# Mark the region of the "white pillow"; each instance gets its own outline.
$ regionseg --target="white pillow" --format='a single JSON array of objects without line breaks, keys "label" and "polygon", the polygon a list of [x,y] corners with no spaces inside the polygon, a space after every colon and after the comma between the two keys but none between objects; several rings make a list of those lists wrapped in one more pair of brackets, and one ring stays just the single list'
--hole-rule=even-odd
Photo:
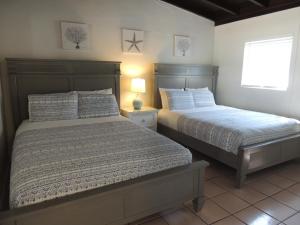
[{"label": "white pillow", "polygon": [[168,100],[166,95],[166,91],[179,91],[183,92],[185,90],[183,89],[173,89],[159,88],[159,90],[161,98],[162,108],[165,109],[169,109]]},{"label": "white pillow", "polygon": [[193,96],[191,92],[183,91],[179,90],[173,91],[175,90],[169,90],[165,92],[168,104],[168,109],[171,110],[181,110],[192,109],[195,107],[194,102]]},{"label": "white pillow", "polygon": [[186,91],[192,93],[194,101],[195,108],[210,106],[214,106],[216,105],[213,93],[206,87],[206,88],[193,89],[187,88],[186,87]]}]

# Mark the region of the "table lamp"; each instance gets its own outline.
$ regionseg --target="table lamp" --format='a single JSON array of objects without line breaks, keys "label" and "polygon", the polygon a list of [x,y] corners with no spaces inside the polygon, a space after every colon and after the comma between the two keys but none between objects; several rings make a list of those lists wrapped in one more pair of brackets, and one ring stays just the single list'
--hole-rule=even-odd
[{"label": "table lamp", "polygon": [[143,103],[141,99],[140,98],[139,94],[144,93],[145,93],[145,79],[137,78],[133,78],[131,84],[131,91],[136,93],[136,97],[133,101],[133,104],[134,110],[141,110]]}]

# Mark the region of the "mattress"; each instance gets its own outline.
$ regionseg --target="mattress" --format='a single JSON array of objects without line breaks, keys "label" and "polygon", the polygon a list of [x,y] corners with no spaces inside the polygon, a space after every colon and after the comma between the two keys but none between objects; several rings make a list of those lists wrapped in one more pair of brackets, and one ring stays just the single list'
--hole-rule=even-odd
[{"label": "mattress", "polygon": [[230,107],[216,105],[189,110],[176,110],[178,111],[160,110],[158,117],[158,122],[161,124],[178,131],[184,134],[220,148],[226,151],[237,154],[239,147],[263,142],[291,135],[300,132],[300,124],[298,120],[288,118],[275,115],[239,109]]},{"label": "mattress", "polygon": [[141,127],[120,116],[91,119],[82,119],[65,121],[35,122],[24,121],[17,131],[13,147],[10,189],[10,208],[16,208],[26,206],[72,194],[105,186],[176,167],[187,165],[192,162],[192,156],[189,150],[149,129]]}]

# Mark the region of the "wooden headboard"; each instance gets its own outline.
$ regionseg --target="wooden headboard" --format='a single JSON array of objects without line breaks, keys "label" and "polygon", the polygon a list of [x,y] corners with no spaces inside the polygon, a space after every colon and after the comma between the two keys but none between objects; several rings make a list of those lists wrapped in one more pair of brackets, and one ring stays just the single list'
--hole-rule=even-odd
[{"label": "wooden headboard", "polygon": [[30,94],[57,93],[78,90],[97,90],[101,89],[112,88],[113,92],[116,96],[118,103],[120,103],[120,62],[87,61],[69,60],[56,60],[34,59],[6,59],[7,65],[7,70],[10,93],[11,104],[14,126],[15,130],[23,120],[28,118],[28,95]]},{"label": "wooden headboard", "polygon": [[199,88],[208,87],[214,94],[216,97],[216,90],[218,71],[218,67],[210,65],[198,65],[176,64],[154,64],[154,106],[159,109],[161,108],[161,100],[159,92],[159,88],[169,88],[174,89],[187,88]]}]

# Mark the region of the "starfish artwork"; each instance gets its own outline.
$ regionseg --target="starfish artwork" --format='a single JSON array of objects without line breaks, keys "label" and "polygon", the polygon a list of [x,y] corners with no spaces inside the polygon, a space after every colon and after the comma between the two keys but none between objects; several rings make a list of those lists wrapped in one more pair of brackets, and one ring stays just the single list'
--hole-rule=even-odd
[{"label": "starfish artwork", "polygon": [[127,42],[131,44],[129,48],[128,47],[128,52],[130,52],[133,47],[139,52],[141,52],[141,51],[138,46],[138,44],[143,42],[143,40],[136,40],[136,34],[134,31],[133,40],[124,40]]},{"label": "starfish artwork", "polygon": [[123,51],[124,53],[137,54],[143,54],[144,48],[144,44],[143,46],[144,40],[144,31],[134,30],[128,30],[124,29],[123,32]]}]

